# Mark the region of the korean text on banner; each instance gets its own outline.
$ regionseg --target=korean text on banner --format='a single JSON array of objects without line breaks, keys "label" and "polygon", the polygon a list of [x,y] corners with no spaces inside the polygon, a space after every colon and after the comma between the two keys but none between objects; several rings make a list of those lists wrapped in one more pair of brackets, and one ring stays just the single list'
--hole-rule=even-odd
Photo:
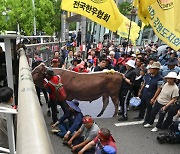
[{"label": "korean text on banner", "polygon": [[86,17],[99,24],[115,32],[119,27],[123,21],[123,17],[121,13],[119,11],[116,4],[115,4],[114,0],[62,0],[61,7],[64,10],[76,13]]},{"label": "korean text on banner", "polygon": [[178,17],[175,17],[174,10],[176,10],[178,6],[175,6],[174,3],[176,1],[180,1],[178,0],[157,0],[156,3],[152,4],[149,8],[149,10],[151,17],[150,24],[156,34],[160,39],[166,43],[176,51],[180,49],[180,32],[176,30],[175,29],[175,24]]},{"label": "korean text on banner", "polygon": [[147,25],[150,23],[148,22],[150,19],[150,15],[148,9],[148,7],[152,4],[156,2],[156,0],[134,0],[133,6],[134,5],[137,9],[138,7],[138,15],[139,17],[142,21],[144,23]]}]

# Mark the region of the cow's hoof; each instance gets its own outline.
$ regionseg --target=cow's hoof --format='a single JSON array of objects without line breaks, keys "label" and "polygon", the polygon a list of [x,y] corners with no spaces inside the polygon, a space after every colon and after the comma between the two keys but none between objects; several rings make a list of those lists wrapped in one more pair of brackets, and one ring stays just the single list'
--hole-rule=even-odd
[{"label": "cow's hoof", "polygon": [[98,114],[97,117],[99,117],[103,114]]}]

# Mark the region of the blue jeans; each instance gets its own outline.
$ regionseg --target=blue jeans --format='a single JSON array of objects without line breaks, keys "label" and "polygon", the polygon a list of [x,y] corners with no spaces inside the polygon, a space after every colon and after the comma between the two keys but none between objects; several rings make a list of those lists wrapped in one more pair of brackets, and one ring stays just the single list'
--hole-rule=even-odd
[{"label": "blue jeans", "polygon": [[58,136],[62,137],[62,139],[67,132],[69,128],[69,126],[67,122],[64,122],[58,125],[60,132],[58,132]]}]

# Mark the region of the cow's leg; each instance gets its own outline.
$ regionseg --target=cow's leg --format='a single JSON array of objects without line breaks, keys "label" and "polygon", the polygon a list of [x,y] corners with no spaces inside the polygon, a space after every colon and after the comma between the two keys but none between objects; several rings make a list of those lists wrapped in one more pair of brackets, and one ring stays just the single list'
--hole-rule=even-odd
[{"label": "cow's leg", "polygon": [[109,95],[103,95],[102,97],[103,103],[103,107],[101,111],[97,116],[98,117],[100,117],[104,112],[106,108],[109,103]]},{"label": "cow's leg", "polygon": [[118,96],[119,98],[118,94],[117,96],[111,96],[112,101],[114,105],[115,109],[113,117],[117,116],[118,114],[119,100]]}]

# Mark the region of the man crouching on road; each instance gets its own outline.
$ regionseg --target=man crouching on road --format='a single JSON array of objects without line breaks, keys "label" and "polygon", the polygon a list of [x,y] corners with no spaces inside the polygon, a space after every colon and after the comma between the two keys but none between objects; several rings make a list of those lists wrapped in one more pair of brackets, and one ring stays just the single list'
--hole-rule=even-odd
[{"label": "man crouching on road", "polygon": [[[98,133],[99,129],[99,128],[90,115],[87,115],[83,117],[83,124],[79,130],[72,136],[68,142],[68,146],[72,148],[72,152],[79,152],[82,148],[96,137]],[[87,154],[91,154],[95,152],[95,150],[96,149],[92,148],[88,150],[84,153]]]}]

